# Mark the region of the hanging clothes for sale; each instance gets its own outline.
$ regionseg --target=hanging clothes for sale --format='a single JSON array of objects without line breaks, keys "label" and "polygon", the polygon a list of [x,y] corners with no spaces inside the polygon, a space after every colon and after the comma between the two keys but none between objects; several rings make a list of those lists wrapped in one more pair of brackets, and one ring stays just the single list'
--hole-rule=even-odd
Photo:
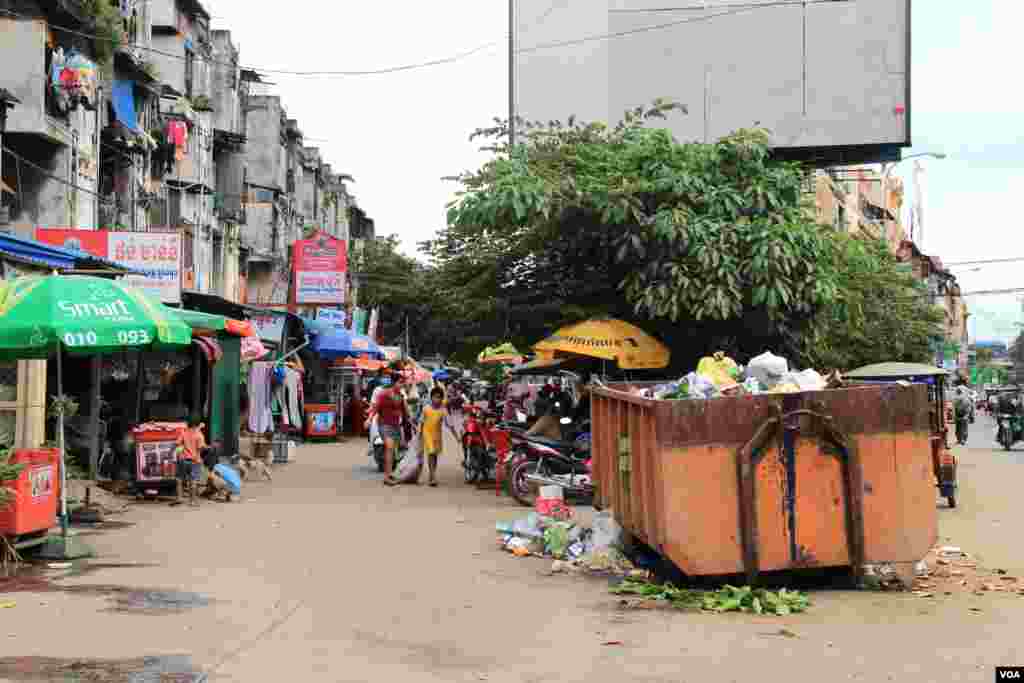
[{"label": "hanging clothes for sale", "polygon": [[205,393],[202,411],[204,415],[209,415],[211,407],[213,393],[212,389],[214,382],[214,366],[223,356],[223,351],[219,343],[212,339],[203,337],[197,337],[193,339],[193,343],[201,352],[207,363],[207,380],[205,386],[209,388]]},{"label": "hanging clothes for sale", "polygon": [[253,362],[251,366],[248,384],[249,398],[249,431],[255,434],[263,434],[273,429],[273,421],[271,400],[271,377],[273,370],[273,363],[267,362]]},{"label": "hanging clothes for sale", "polygon": [[291,425],[298,428],[302,427],[303,404],[303,388],[302,373],[294,368],[287,368],[284,384],[287,402],[287,411]]}]

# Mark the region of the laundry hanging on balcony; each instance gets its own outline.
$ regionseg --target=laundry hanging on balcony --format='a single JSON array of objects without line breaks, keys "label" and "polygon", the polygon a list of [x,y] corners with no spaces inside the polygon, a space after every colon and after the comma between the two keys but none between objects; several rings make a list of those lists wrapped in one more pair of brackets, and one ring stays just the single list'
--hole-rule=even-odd
[{"label": "laundry hanging on balcony", "polygon": [[51,86],[54,96],[54,106],[57,113],[62,115],[75,110],[81,104],[90,111],[95,111],[95,103],[97,70],[95,64],[73,47],[66,55],[61,47],[53,53],[51,72]]},{"label": "laundry hanging on balcony", "polygon": [[115,116],[118,122],[128,130],[139,133],[135,105],[133,80],[114,80],[112,90],[112,99]]},{"label": "laundry hanging on balcony", "polygon": [[180,161],[185,158],[188,141],[188,126],[184,121],[176,120],[168,120],[166,128],[166,138],[169,144],[174,146],[176,160]]}]

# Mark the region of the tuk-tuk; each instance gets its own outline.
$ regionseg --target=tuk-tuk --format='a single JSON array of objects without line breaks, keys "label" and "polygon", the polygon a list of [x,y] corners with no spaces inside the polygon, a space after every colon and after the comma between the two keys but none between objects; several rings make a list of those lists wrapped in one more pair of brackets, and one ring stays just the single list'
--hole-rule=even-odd
[{"label": "tuk-tuk", "polygon": [[845,374],[845,378],[854,383],[890,383],[902,381],[927,385],[932,408],[930,412],[932,431],[931,437],[933,466],[940,496],[945,498],[950,508],[956,508],[957,472],[957,461],[950,449],[947,438],[950,424],[955,424],[953,402],[947,399],[945,387],[949,374],[946,370],[924,364],[891,362],[866,366]]}]

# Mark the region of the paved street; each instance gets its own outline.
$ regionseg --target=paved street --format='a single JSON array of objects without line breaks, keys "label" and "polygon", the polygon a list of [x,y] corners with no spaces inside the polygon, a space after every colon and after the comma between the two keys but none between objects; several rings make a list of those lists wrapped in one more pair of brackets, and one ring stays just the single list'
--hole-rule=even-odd
[{"label": "paved street", "polygon": [[[495,548],[494,520],[522,512],[510,500],[464,487],[451,454],[442,473],[443,487],[384,488],[369,467],[363,442],[302,447],[298,462],[276,469],[274,483],[248,485],[243,503],[207,503],[199,510],[135,504],[122,519],[132,525],[87,536],[100,555],[93,562],[111,565],[138,563],[146,566],[105,568],[60,583],[85,589],[4,594],[0,602],[14,601],[0,630],[0,680],[142,680],[111,677],[109,660],[127,669],[181,673],[175,680],[245,681],[495,681],[648,681],[863,680],[992,681],[994,665],[1024,662],[1019,636],[1024,624],[1024,598],[1014,593],[933,597],[849,591],[817,592],[810,613],[784,618],[617,610],[603,580],[543,575],[549,564],[539,559],[517,559]],[[962,451],[960,508],[940,511],[941,534],[985,564],[1024,578],[1024,551],[1015,524],[1024,506],[1020,485],[1024,454],[992,450],[992,423],[979,416],[968,448]],[[47,678],[38,671],[56,671],[77,659],[80,678]],[[134,662],[145,655],[167,659]],[[188,609],[166,610],[167,603]]]}]

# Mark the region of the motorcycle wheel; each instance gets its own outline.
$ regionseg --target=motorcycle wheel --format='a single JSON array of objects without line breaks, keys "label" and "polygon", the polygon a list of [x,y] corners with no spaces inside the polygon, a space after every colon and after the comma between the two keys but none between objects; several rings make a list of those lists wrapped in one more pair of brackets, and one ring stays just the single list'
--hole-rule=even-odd
[{"label": "motorcycle wheel", "polygon": [[374,448],[373,455],[374,459],[376,463],[378,472],[383,473],[384,469],[384,456],[383,449],[378,448]]},{"label": "motorcycle wheel", "polygon": [[534,508],[536,501],[536,493],[525,477],[529,474],[535,474],[538,470],[538,461],[525,459],[514,464],[509,472],[507,483],[509,493],[515,500],[525,507]]},{"label": "motorcycle wheel", "polygon": [[473,461],[471,460],[471,456],[467,456],[467,459],[463,462],[464,476],[464,480],[466,484],[472,484],[476,483],[479,477],[479,473]]},{"label": "motorcycle wheel", "polygon": [[956,508],[957,504],[956,497],[954,496],[947,496],[947,503],[949,508]]}]

